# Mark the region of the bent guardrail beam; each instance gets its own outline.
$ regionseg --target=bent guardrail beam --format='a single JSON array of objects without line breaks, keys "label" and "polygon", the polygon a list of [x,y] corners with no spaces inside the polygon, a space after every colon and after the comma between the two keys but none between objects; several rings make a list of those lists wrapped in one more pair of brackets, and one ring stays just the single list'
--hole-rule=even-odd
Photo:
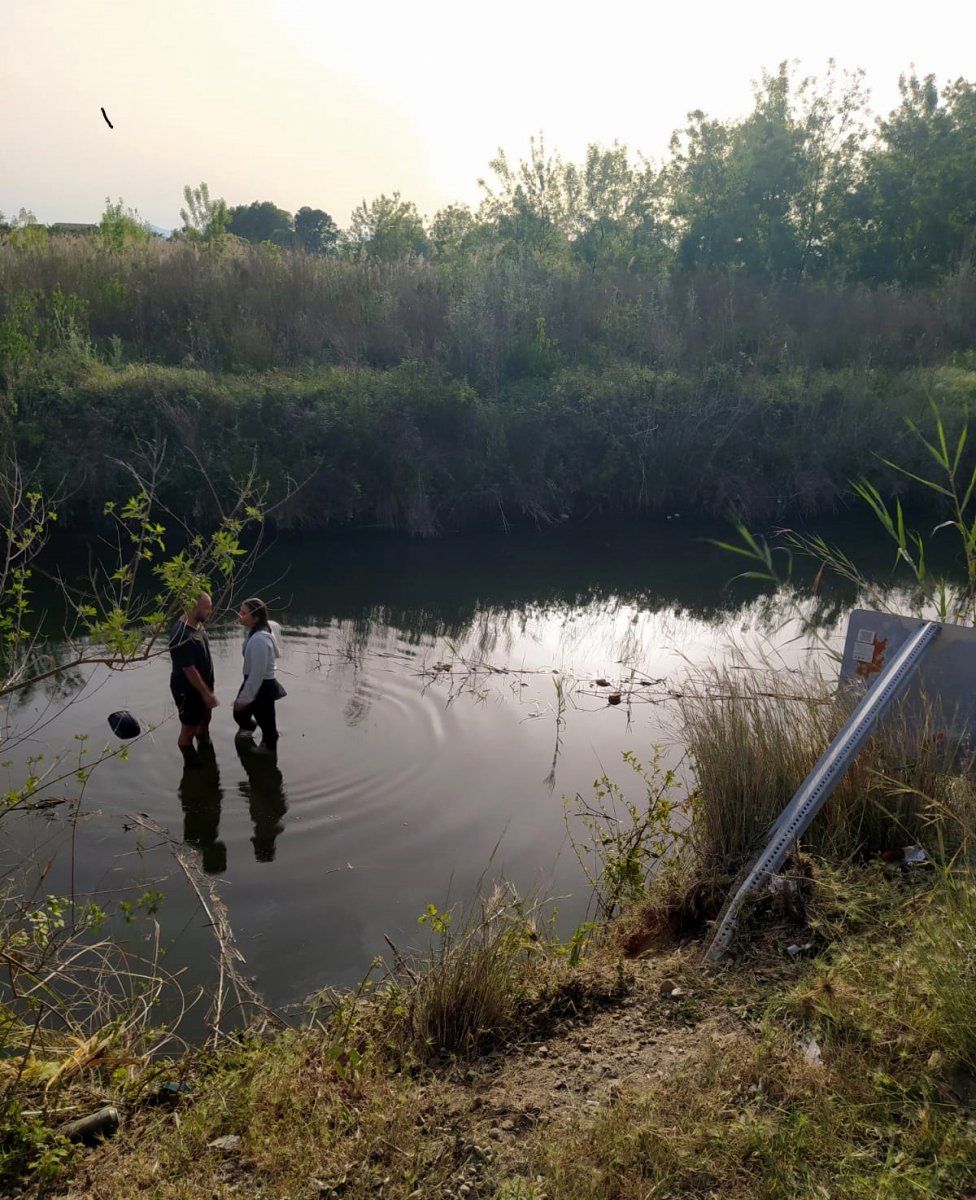
[{"label": "bent guardrail beam", "polygon": [[734,934],[739,910],[746,896],[758,889],[768,876],[782,865],[792,844],[809,826],[880,718],[904,689],[913,671],[924,656],[942,626],[930,620],[918,628],[904,643],[883,670],[814,767],[774,825],[770,839],[720,918],[716,932],[705,956],[706,961],[716,962],[722,957]]}]

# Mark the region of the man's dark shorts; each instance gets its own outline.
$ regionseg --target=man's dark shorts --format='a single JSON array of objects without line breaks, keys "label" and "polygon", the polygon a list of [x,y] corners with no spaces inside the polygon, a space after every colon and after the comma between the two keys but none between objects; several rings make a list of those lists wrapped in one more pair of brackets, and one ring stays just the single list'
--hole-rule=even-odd
[{"label": "man's dark shorts", "polygon": [[198,726],[203,723],[208,711],[203,698],[197,690],[191,687],[183,688],[176,687],[171,682],[171,692],[177,708],[181,725],[188,726]]}]

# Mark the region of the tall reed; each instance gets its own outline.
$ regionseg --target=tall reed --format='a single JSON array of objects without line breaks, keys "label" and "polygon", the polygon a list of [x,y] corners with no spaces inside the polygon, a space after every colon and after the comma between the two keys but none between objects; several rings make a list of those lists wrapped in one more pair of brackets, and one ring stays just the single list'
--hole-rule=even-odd
[{"label": "tall reed", "polygon": [[[836,692],[833,684],[814,674],[784,678],[781,672],[721,669],[679,701],[689,750],[695,770],[697,799],[691,837],[703,868],[734,870],[759,849],[775,821],[841,727],[852,706],[854,697]],[[943,732],[944,724],[936,707],[923,700],[897,706],[862,748],[804,837],[804,844],[818,852],[841,858],[866,855],[919,842],[934,849],[955,837],[956,784],[961,746]]]}]

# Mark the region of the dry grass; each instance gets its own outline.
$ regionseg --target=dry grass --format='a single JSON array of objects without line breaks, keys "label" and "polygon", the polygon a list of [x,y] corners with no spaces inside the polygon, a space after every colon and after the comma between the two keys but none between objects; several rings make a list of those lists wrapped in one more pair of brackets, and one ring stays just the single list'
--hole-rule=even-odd
[{"label": "dry grass", "polygon": [[[774,672],[717,672],[703,688],[681,700],[682,715],[697,782],[694,830],[695,855],[701,870],[733,872],[759,848],[774,822],[841,727],[851,703],[816,675],[790,681],[786,691]],[[803,839],[806,847],[839,858],[867,855],[910,844],[933,845],[950,835],[949,807],[974,803],[953,781],[958,748],[939,733],[938,713],[924,701],[910,711],[903,707],[893,712],[857,756]]]}]

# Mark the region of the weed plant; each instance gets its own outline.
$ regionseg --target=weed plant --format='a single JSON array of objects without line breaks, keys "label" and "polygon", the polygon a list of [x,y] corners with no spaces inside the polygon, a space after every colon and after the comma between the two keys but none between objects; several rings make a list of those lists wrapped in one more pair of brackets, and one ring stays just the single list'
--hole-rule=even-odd
[{"label": "weed plant", "polygon": [[497,886],[476,914],[466,913],[455,928],[452,914],[430,906],[421,919],[434,936],[431,951],[407,971],[407,978],[391,987],[384,1002],[397,1030],[395,1040],[406,1056],[423,1062],[446,1056],[468,1058],[512,1036],[522,1024],[528,1006],[545,1008],[540,996],[545,950],[536,928],[533,911],[510,889]]},{"label": "weed plant", "polygon": [[644,793],[638,801],[605,773],[594,781],[592,799],[578,792],[573,800],[564,796],[564,814],[572,846],[579,859],[592,894],[596,920],[604,922],[644,897],[652,870],[661,860],[681,847],[685,836],[680,804],[675,795],[677,780],[675,769],[664,768],[662,750],[658,747],[646,766],[630,751],[621,756],[640,781],[637,786]]}]

